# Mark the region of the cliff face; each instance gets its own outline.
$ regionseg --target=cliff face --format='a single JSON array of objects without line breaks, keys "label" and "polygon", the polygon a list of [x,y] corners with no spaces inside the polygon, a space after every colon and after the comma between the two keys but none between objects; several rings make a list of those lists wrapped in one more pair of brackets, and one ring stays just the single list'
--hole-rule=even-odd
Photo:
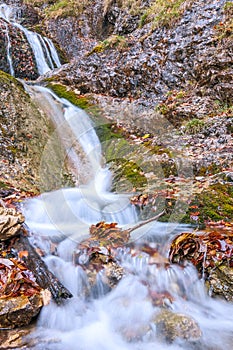
[{"label": "cliff face", "polygon": [[[59,80],[78,89],[82,94],[89,93],[104,94],[108,96],[124,98],[129,97],[152,108],[159,102],[164,101],[168,92],[172,90],[187,90],[204,100],[199,104],[205,104],[206,98],[227,103],[232,100],[232,2],[224,0],[218,1],[177,1],[171,2],[102,0],[91,1],[87,0],[77,5],[75,1],[68,2],[52,1],[18,1],[22,24],[46,34],[54,40],[64,51],[66,56],[73,61],[58,73]],[[20,35],[10,27],[10,35],[15,36],[15,45],[13,40],[12,52],[22,58],[12,57],[18,70],[16,76],[26,76],[31,79],[35,78],[35,69],[31,53],[22,35],[20,46]],[[6,38],[4,30],[4,22],[1,21],[1,36],[3,53],[0,59],[0,64],[2,68],[6,67]]]},{"label": "cliff face", "polygon": [[[83,38],[87,37],[89,41],[87,46],[82,44],[81,52],[74,51],[74,55],[71,54],[72,43],[68,52],[71,57],[79,57],[59,73],[59,77],[66,81],[68,80],[83,93],[101,93],[115,97],[130,97],[153,107],[160,100],[164,99],[168,91],[185,89],[192,90],[205,99],[206,96],[226,102],[231,100],[232,94],[231,76],[232,72],[232,36],[226,31],[231,27],[227,23],[232,12],[232,7],[227,8],[225,0],[216,2],[210,1],[189,1],[181,12],[180,17],[171,19],[172,25],[167,23],[153,27],[155,23],[151,22],[139,28],[139,16],[128,15],[127,20],[124,12],[113,1],[102,13],[102,25],[97,25],[97,32],[93,31],[89,21],[89,27],[84,34],[74,31],[74,37]],[[47,21],[48,27],[52,29],[57,40],[66,50],[69,27],[65,26],[63,39],[60,32],[63,27],[60,23],[69,20],[57,18],[55,19],[56,27],[51,21]],[[102,30],[102,41],[96,44],[95,40],[99,40],[100,26]],[[85,31],[85,25],[78,24],[79,29]],[[93,43],[93,49],[89,49],[91,39]],[[128,26],[123,25],[124,19]],[[87,51],[83,55],[84,47]],[[90,35],[85,34],[89,31]]]}]

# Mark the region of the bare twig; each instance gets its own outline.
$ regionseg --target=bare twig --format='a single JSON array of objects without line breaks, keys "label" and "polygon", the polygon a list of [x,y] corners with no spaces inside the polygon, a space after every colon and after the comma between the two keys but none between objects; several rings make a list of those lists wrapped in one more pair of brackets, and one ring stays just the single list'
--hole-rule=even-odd
[{"label": "bare twig", "polygon": [[130,233],[135,230],[147,224],[148,223],[149,223],[156,220],[160,217],[165,214],[165,210],[162,211],[162,212],[157,215],[142,222],[141,222],[133,227],[127,230]]}]

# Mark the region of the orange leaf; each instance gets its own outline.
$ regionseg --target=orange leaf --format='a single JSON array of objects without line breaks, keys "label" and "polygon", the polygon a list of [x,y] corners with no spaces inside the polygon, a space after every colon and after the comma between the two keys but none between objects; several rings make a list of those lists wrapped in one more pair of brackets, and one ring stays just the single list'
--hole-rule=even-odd
[{"label": "orange leaf", "polygon": [[23,257],[26,257],[27,259],[28,255],[28,251],[20,251],[18,252],[18,256],[21,260]]}]

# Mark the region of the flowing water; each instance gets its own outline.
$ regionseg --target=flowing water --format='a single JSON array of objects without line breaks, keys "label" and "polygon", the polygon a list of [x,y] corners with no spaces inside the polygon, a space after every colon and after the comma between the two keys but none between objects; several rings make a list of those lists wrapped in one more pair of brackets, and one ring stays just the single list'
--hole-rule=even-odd
[{"label": "flowing water", "polygon": [[[117,222],[123,227],[131,226],[138,220],[136,210],[129,202],[127,195],[111,193],[111,172],[105,167],[101,154],[101,146],[90,119],[87,114],[63,99],[59,98],[47,89],[37,86],[28,86],[27,88],[33,98],[47,111],[57,127],[61,129],[60,137],[69,156],[71,152],[71,161],[77,160],[80,166],[79,171],[85,170],[76,147],[71,151],[74,141],[67,144],[66,136],[70,130],[83,152],[82,158],[86,158],[84,164],[89,163],[89,180],[75,188],[66,188],[42,194],[37,198],[27,200],[22,207],[27,224],[33,233],[30,241],[46,253],[45,261],[50,269],[75,296],[59,306],[52,302],[41,311],[37,329],[33,335],[34,339],[40,339],[40,344],[35,345],[35,349],[78,350],[116,350],[183,349],[187,350],[192,349],[208,350],[232,349],[233,305],[214,300],[207,296],[203,282],[198,276],[195,268],[190,265],[184,268],[175,265],[165,268],[150,263],[147,255],[132,257],[128,248],[124,247],[117,252],[118,263],[126,269],[128,275],[107,295],[101,279],[97,283],[97,289],[92,297],[85,298],[86,290],[91,290],[87,276],[80,266],[74,266],[72,257],[77,245],[89,235],[89,226],[103,220],[109,222]],[[175,300],[172,304],[168,302],[169,308],[175,312],[189,315],[197,321],[202,331],[202,337],[200,341],[178,342],[171,344],[164,343],[157,337],[155,324],[153,320],[159,312],[159,307],[153,306],[150,300],[148,286],[157,293],[168,291]],[[152,245],[159,244],[163,252],[169,239],[178,233],[189,230],[187,226],[175,224],[154,222],[134,232],[130,241],[146,242]],[[57,243],[57,256],[50,255],[51,243]]]},{"label": "flowing water", "polygon": [[8,26],[6,22],[5,25],[5,29],[7,40],[7,60],[9,65],[10,73],[13,77],[14,75],[14,71],[13,64],[11,56],[11,43],[9,33]]},{"label": "flowing water", "polygon": [[[193,266],[188,265],[184,268],[173,264],[166,268],[151,263],[146,253],[132,256],[129,248],[123,247],[117,251],[117,261],[127,271],[126,275],[112,291],[106,294],[100,272],[95,293],[86,298],[86,291],[91,290],[87,276],[82,268],[73,264],[73,254],[79,242],[89,236],[89,226],[103,220],[109,222],[116,222],[123,227],[133,226],[138,220],[137,213],[126,194],[111,193],[111,173],[105,164],[101,149],[101,145],[91,121],[87,114],[64,99],[60,99],[48,89],[38,86],[25,85],[27,91],[44,112],[48,114],[56,128],[56,132],[77,178],[78,186],[45,193],[36,198],[26,200],[21,206],[26,218],[26,222],[32,233],[31,242],[45,252],[45,262],[51,270],[72,293],[74,297],[57,306],[53,301],[42,309],[36,328],[30,337],[35,343],[27,348],[38,350],[150,350],[154,349],[161,350],[191,349],[206,350],[231,350],[233,338],[233,305],[222,301],[211,299],[206,293],[204,285]],[[201,340],[177,341],[171,344],[165,342],[157,336],[156,326],[153,320],[160,311],[159,307],[153,305],[149,296],[150,290],[157,294],[168,290],[174,301],[165,300],[166,305],[175,312],[186,314],[196,320],[202,331]],[[133,232],[131,240],[141,244],[145,242],[153,246],[159,245],[162,252],[166,253],[166,247],[171,237],[191,228],[177,224],[153,222]],[[41,174],[45,184],[49,176],[50,158],[50,148],[46,147],[41,158]],[[43,39],[52,47],[51,42],[35,34],[30,34],[29,42],[43,47]],[[39,51],[35,51],[38,67],[48,68],[45,58]],[[9,21],[12,12],[8,12],[8,7],[1,6],[1,14]],[[57,255],[51,255],[51,247],[54,242],[57,246]],[[52,69],[52,59],[49,64]]]},{"label": "flowing water", "polygon": [[10,39],[7,22],[14,26],[20,29],[25,35],[32,49],[37,66],[38,72],[41,75],[46,73],[51,70],[55,68],[59,68],[61,65],[60,61],[53,43],[51,40],[37,33],[31,31],[26,28],[16,21],[17,17],[17,11],[9,6],[5,4],[0,4],[0,17],[6,21],[6,31],[8,40],[7,47],[7,57],[9,64],[10,71],[11,75],[14,75],[14,71],[12,63]]}]

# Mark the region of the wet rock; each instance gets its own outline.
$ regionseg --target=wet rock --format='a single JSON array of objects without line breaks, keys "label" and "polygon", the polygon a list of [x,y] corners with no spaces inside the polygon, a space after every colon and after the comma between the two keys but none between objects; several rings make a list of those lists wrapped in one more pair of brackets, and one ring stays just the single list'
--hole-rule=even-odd
[{"label": "wet rock", "polygon": [[0,241],[4,241],[11,238],[16,235],[17,235],[24,221],[24,218],[22,214],[17,212],[13,209],[5,208],[0,207]]},{"label": "wet rock", "polygon": [[227,226],[211,232],[201,233],[197,234],[191,233],[184,233],[178,236],[172,241],[169,254],[170,260],[175,263],[183,263],[186,261],[191,261],[196,267],[200,274],[205,280],[210,295],[223,298],[229,301],[233,300],[232,288],[233,284],[233,261],[232,234],[231,225],[229,224],[230,227]]},{"label": "wet rock", "polygon": [[103,283],[104,283],[111,288],[111,289],[115,287],[122,278],[124,276],[125,272],[123,268],[124,267],[118,266],[120,265],[114,262],[111,262],[107,264],[104,269],[102,279]]},{"label": "wet rock", "polygon": [[26,339],[27,335],[28,335],[34,330],[34,326],[28,326],[27,328],[21,329],[1,330],[0,331],[1,347],[0,345],[1,350],[18,349],[25,349],[25,347],[29,349],[30,347],[29,340]]},{"label": "wet rock", "polygon": [[21,78],[36,79],[38,76],[34,58],[32,50],[23,32],[19,28],[14,26],[10,23],[6,22],[4,19],[0,18],[0,42],[1,46],[0,53],[0,69],[7,73],[10,73],[10,67],[9,60],[7,60],[7,46],[9,51],[10,50],[13,69],[16,77]]},{"label": "wet rock", "polygon": [[85,271],[92,291],[96,289],[98,281],[102,282],[108,291],[116,286],[123,276],[124,274],[124,270],[115,259],[114,250],[128,242],[129,237],[129,233],[125,230],[118,228],[116,223],[107,224],[103,222],[97,224],[90,227],[90,231],[91,237],[81,242],[76,249],[73,255],[73,261]]},{"label": "wet rock", "polygon": [[42,297],[37,294],[30,297],[24,296],[23,295],[18,297],[6,299],[0,299],[0,328],[11,328],[24,326],[29,324],[32,320],[39,312],[42,306]]},{"label": "wet rock", "polygon": [[232,266],[231,268],[225,264],[221,264],[221,265],[211,271],[208,278],[207,283],[207,285],[209,289],[210,294],[214,297],[223,297],[228,301],[233,302],[233,270]]},{"label": "wet rock", "polygon": [[158,336],[170,343],[178,339],[182,339],[188,341],[198,341],[201,337],[202,333],[196,321],[189,316],[183,314],[177,313],[167,310],[163,310],[156,316],[154,322],[156,325],[156,331]]}]

